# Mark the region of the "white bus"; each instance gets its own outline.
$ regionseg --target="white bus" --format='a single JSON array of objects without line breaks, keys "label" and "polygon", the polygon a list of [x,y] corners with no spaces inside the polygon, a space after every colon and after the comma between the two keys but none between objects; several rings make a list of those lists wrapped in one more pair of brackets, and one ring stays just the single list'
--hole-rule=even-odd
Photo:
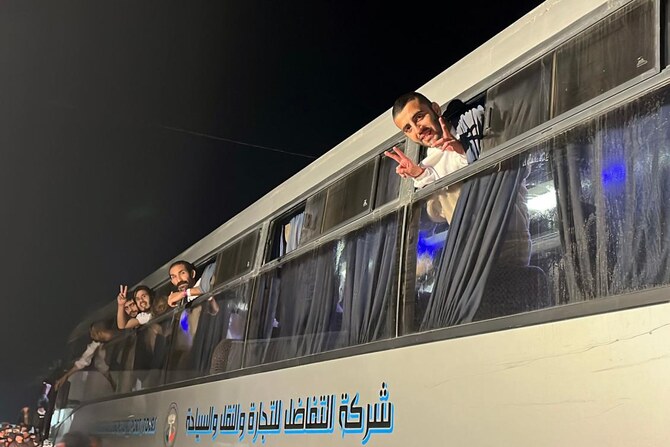
[{"label": "white bus", "polygon": [[[212,291],[106,343],[114,388],[94,370],[79,373],[61,392],[50,425],[54,442],[71,430],[97,436],[104,446],[535,446],[666,445],[670,436],[670,148],[669,0],[548,0],[417,90],[446,108],[454,97],[485,110],[481,156],[469,165],[420,190],[395,174],[395,163],[382,153],[398,145],[417,161],[425,150],[407,139],[393,124],[389,110],[142,281],[162,295],[169,290],[167,267],[178,258],[194,262],[199,270],[216,261],[216,273]],[[500,252],[508,230],[510,208],[527,207],[531,246],[528,265],[507,264]],[[458,187],[461,192],[452,218],[434,211]],[[528,196],[516,194],[523,179]]]}]

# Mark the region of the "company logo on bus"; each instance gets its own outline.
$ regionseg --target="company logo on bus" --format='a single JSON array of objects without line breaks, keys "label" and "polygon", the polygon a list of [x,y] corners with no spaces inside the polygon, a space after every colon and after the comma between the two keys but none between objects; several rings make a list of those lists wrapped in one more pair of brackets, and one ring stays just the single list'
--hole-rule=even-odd
[{"label": "company logo on bus", "polygon": [[178,412],[177,408],[177,404],[173,402],[170,405],[166,418],[165,422],[164,437],[164,443],[165,447],[173,447],[176,439],[177,432]]}]

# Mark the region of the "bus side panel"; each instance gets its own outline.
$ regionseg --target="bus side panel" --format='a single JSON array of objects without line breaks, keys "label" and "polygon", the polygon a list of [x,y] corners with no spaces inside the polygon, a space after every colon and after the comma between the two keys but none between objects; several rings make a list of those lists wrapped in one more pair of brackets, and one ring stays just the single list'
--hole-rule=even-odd
[{"label": "bus side panel", "polygon": [[[444,445],[475,446],[525,446],[666,445],[670,435],[670,384],[670,303],[448,340],[329,361],[98,403],[84,407],[73,415],[71,429],[97,433],[106,446],[257,446],[421,446]],[[241,429],[238,417],[235,432],[227,433],[224,424],[231,428],[235,409],[246,416]],[[155,421],[153,434],[147,427],[142,421]],[[272,430],[272,422],[279,422],[279,430]],[[250,424],[250,409],[257,419]]]}]

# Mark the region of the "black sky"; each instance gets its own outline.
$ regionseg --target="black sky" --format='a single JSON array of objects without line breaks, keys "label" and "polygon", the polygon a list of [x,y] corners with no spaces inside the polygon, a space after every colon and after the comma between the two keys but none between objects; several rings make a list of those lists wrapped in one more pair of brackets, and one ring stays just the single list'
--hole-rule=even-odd
[{"label": "black sky", "polygon": [[[14,420],[21,405],[35,405],[38,384],[51,361],[63,354],[66,337],[82,317],[114,299],[120,282],[133,285],[308,164],[312,160],[170,130],[179,129],[318,157],[388,109],[397,95],[416,89],[540,3],[536,1],[462,3],[460,11],[450,1],[413,3],[392,7],[390,2],[341,1],[246,1],[101,0],[59,1],[0,0],[0,141],[3,217],[1,221],[3,308],[0,330],[0,420]],[[434,21],[422,29],[421,21]]]}]

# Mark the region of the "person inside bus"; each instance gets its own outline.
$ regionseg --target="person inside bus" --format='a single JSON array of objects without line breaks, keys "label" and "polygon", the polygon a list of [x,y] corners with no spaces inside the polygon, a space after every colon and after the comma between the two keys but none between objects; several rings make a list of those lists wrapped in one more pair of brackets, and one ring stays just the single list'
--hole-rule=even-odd
[{"label": "person inside bus", "polygon": [[210,291],[214,278],[216,266],[215,262],[208,265],[196,281],[197,272],[194,266],[190,262],[181,260],[173,262],[169,269],[169,275],[172,285],[177,289],[168,296],[168,306],[175,307],[184,302],[189,303],[199,296]]},{"label": "person inside bus", "polygon": [[127,297],[127,293],[128,285],[120,285],[120,291],[117,297],[117,315],[116,320],[118,329],[125,329],[129,319],[135,318],[139,312],[137,305],[133,299]]},{"label": "person inside bus", "polygon": [[[428,148],[426,157],[417,165],[397,147],[383,154],[399,163],[396,169],[397,174],[404,178],[412,178],[416,188],[421,188],[479,159],[480,144],[483,133],[484,108],[480,106],[469,108],[459,100],[454,100],[449,103],[443,117],[439,105],[416,91],[401,95],[395,102],[391,111],[394,123],[411,140]],[[528,265],[530,256],[530,243],[529,218],[527,204],[527,190],[524,181],[518,191],[514,213],[509,225],[507,239],[501,250],[500,256],[506,263],[523,266]],[[460,194],[460,183],[451,186],[427,202],[427,212],[432,220],[450,222]]]},{"label": "person inside bus", "polygon": [[117,324],[120,329],[129,329],[143,325],[153,318],[152,312],[153,292],[149,287],[142,285],[136,287],[133,293],[133,300],[138,311],[139,311],[134,317],[130,318],[123,324],[123,319],[119,319],[121,304],[127,290],[127,287],[123,287],[117,298],[118,307],[117,308]]},{"label": "person inside bus", "polygon": [[[179,347],[176,351],[179,358],[175,363],[178,369],[185,371],[190,370],[195,373],[195,360],[191,351],[197,336],[202,338],[203,334],[198,335],[199,328],[206,332],[212,324],[216,324],[216,317],[219,313],[219,305],[214,298],[210,297],[205,304],[196,306],[187,306],[181,315],[180,326],[184,329],[178,332],[174,344]],[[169,279],[176,290],[169,295],[167,304],[173,307],[190,303],[199,296],[210,291],[215,280],[216,262],[212,263],[206,266],[198,278],[196,267],[186,260],[178,260],[171,264],[169,271]],[[204,339],[199,342],[204,343]]]},{"label": "person inside bus", "polygon": [[109,367],[106,358],[105,344],[115,336],[115,332],[105,321],[99,321],[91,324],[89,331],[91,341],[87,346],[85,350],[80,357],[76,360],[71,368],[55,382],[54,389],[57,390],[75,373],[82,370],[88,366],[93,362],[95,368],[99,372],[108,380],[113,389],[115,388],[115,383],[109,372]]},{"label": "person inside bus", "polygon": [[[422,188],[447,175],[467,165],[479,156],[481,139],[483,132],[483,121],[484,109],[480,106],[469,108],[461,101],[456,99],[450,102],[443,117],[439,105],[417,92],[411,92],[400,96],[395,102],[392,111],[394,124],[413,141],[427,148],[427,155],[418,165],[405,155],[402,150],[396,147],[383,153],[397,162],[396,172],[403,178],[412,178],[416,188]],[[460,192],[460,183],[452,186],[437,198],[429,200],[427,206],[429,214],[436,221],[450,221]]]},{"label": "person inside bus", "polygon": [[[393,105],[392,114],[394,123],[408,137],[413,141],[428,148],[426,156],[419,165],[415,163],[397,147],[385,152],[386,156],[395,160],[398,164],[396,171],[402,178],[412,178],[416,187],[421,188],[458,169],[467,166],[468,160],[462,140],[469,144],[476,144],[476,154],[480,153],[478,144],[482,134],[484,109],[480,106],[469,110],[458,117],[457,128],[463,130],[463,134],[458,134],[458,138],[453,135],[457,131],[452,124],[453,120],[443,117],[439,105],[417,92],[410,92],[399,97]],[[458,115],[458,110],[451,114],[449,109],[463,109],[463,103],[457,100],[449,105],[447,112],[451,115]]]}]

